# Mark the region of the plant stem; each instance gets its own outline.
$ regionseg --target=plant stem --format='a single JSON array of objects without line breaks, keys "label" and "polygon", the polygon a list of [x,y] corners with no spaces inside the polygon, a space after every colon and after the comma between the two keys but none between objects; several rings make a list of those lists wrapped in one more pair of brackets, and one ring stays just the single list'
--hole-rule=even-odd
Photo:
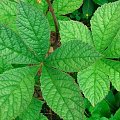
[{"label": "plant stem", "polygon": [[56,35],[55,45],[53,46],[57,46],[59,38],[59,27],[58,22],[56,16],[54,12],[54,10],[50,1],[51,0],[46,0],[48,4],[50,12],[51,12],[54,22],[55,25]]}]

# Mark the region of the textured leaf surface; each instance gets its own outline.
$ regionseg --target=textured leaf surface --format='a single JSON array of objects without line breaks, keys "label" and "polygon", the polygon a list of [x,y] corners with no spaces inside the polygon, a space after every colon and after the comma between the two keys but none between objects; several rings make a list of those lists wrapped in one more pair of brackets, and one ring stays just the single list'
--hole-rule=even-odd
[{"label": "textured leaf surface", "polygon": [[92,36],[90,30],[87,28],[88,27],[83,24],[79,22],[77,22],[70,20],[72,21],[59,21],[60,25],[60,33],[61,37],[60,35],[61,39],[61,42],[63,43],[73,40],[71,41],[75,40],[79,40],[82,41],[86,43],[92,44]]},{"label": "textured leaf surface", "polygon": [[92,34],[93,34],[94,44],[96,48],[97,49],[102,52],[106,50],[109,45],[112,44],[112,41],[116,41],[116,37],[117,37],[119,33],[120,36],[120,23],[119,25],[120,21],[120,13],[119,15],[120,7],[120,1],[117,1],[115,2],[103,5],[102,7],[98,8],[98,10],[97,10],[92,18],[91,22]]},{"label": "textured leaf surface", "polygon": [[0,28],[0,56],[1,58],[6,60],[6,62],[14,64],[27,64],[38,63],[38,60],[36,56],[35,58],[34,52],[35,51],[33,51],[28,47],[27,46],[21,39],[18,35],[11,30],[1,25]]},{"label": "textured leaf surface", "polygon": [[23,68],[13,69],[3,73],[4,74],[0,74],[0,120],[12,120],[18,116],[21,112],[26,109],[31,101],[34,89],[34,77],[37,71],[36,67],[32,68],[28,67]]},{"label": "textured leaf surface", "polygon": [[12,69],[12,65],[8,64],[6,61],[1,58],[0,59],[0,74],[10,69]]},{"label": "textured leaf surface", "polygon": [[18,30],[21,36],[24,41],[35,53],[38,57],[40,62],[41,61],[44,59],[44,58],[49,48],[49,41],[50,35],[49,26],[48,22],[46,18],[41,11],[40,11],[36,8],[30,5],[24,4],[26,3],[20,2],[18,6],[19,10],[17,11],[19,11],[17,17],[17,22]]},{"label": "textured leaf surface", "polygon": [[119,91],[120,91],[120,62],[119,61],[109,60],[104,60],[105,63],[109,66],[110,66],[110,70],[109,77],[111,81],[113,86]]},{"label": "textured leaf surface", "polygon": [[4,24],[8,26],[9,26],[14,29],[16,28],[16,25],[14,24],[15,22],[16,8],[16,3],[14,2],[9,1],[11,0],[0,0],[0,23]]},{"label": "textured leaf surface", "polygon": [[81,4],[82,6],[83,0],[54,0],[53,5],[54,10],[56,14],[60,15],[64,15],[72,12],[79,8],[80,8]]},{"label": "textured leaf surface", "polygon": [[77,85],[74,81],[74,79],[67,74],[60,71],[56,69],[50,68],[44,66],[42,71],[41,82],[41,87],[44,99],[48,102],[47,103],[52,109],[54,111],[61,117],[65,120],[84,120],[83,117],[84,114],[82,113],[84,112],[83,105],[83,100],[79,89]]},{"label": "textured leaf surface", "polygon": [[[21,120],[44,120],[39,118],[41,118],[40,115],[40,110],[42,107],[42,102],[34,98],[33,98],[29,106],[28,107],[19,117]],[[42,116],[42,115],[41,114],[41,116]]]},{"label": "textured leaf surface", "polygon": [[77,72],[87,67],[93,63],[97,60],[101,58],[101,55],[97,52],[94,50],[94,48],[85,43],[75,40],[77,41],[71,41],[64,44],[54,52],[47,58],[45,62],[46,62],[47,65],[52,66],[58,68],[67,72]]},{"label": "textured leaf surface", "polygon": [[106,70],[106,65],[103,63],[99,61],[100,62],[97,62],[93,65],[86,69],[85,69],[82,71],[78,73],[78,82],[80,86],[80,88],[83,92],[86,98],[88,98],[88,99],[91,103],[94,106],[102,100],[108,93],[110,86],[110,82],[108,78],[108,75],[106,74],[107,68]]}]

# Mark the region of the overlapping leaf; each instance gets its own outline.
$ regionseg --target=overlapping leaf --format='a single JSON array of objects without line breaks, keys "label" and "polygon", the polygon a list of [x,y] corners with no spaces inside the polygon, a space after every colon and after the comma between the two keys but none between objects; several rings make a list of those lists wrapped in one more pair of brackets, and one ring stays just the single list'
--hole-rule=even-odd
[{"label": "overlapping leaf", "polygon": [[12,64],[29,64],[38,63],[38,58],[35,56],[34,51],[30,50],[32,49],[28,47],[21,39],[18,35],[11,30],[1,25],[0,28],[0,58],[7,60],[5,61]]},{"label": "overlapping leaf", "polygon": [[110,71],[109,76],[113,86],[119,91],[120,91],[120,62],[119,61],[111,60],[104,59],[103,61],[110,67]]},{"label": "overlapping leaf", "polygon": [[[32,100],[30,104],[26,110],[19,117],[20,120],[43,120],[43,119],[41,119],[42,118],[42,114],[40,115],[40,110],[42,108],[42,102],[34,98]],[[40,117],[41,116],[41,117]]]},{"label": "overlapping leaf", "polygon": [[34,7],[30,5],[28,5],[22,2],[20,2],[18,6],[19,10],[17,11],[19,11],[17,17],[17,24],[19,33],[24,41],[35,53],[38,57],[40,62],[41,61],[44,59],[44,58],[49,48],[49,41],[50,35],[49,26],[48,22],[46,18],[41,11],[40,11]]},{"label": "overlapping leaf", "polygon": [[34,75],[36,74],[37,70],[37,68],[36,67],[32,68],[27,67],[23,68],[13,69],[3,73],[4,74],[0,74],[0,120],[11,120],[15,119],[18,115],[26,109],[31,101],[34,89]]},{"label": "overlapping leaf", "polygon": [[[118,52],[120,48],[119,48],[117,44],[118,44],[118,42],[116,43],[116,41],[120,38],[117,36],[120,36],[120,23],[119,25],[120,21],[120,13],[119,15],[120,7],[120,1],[117,1],[115,2],[103,5],[102,7],[98,8],[98,10],[97,10],[92,18],[91,23],[92,32],[93,36],[94,44],[96,48],[97,49],[102,52],[104,52],[106,49],[113,50],[113,51],[115,55],[115,51],[117,50],[117,53],[116,52],[117,56],[119,52]],[[113,48],[110,48],[108,47],[112,47]],[[116,50],[116,47],[118,48]],[[115,43],[113,43],[114,41]],[[114,47],[115,47],[114,49],[113,47]]]},{"label": "overlapping leaf", "polygon": [[58,68],[67,72],[77,72],[87,67],[93,63],[97,60],[101,58],[101,55],[95,50],[94,49],[94,48],[90,46],[86,43],[84,43],[80,41],[74,40],[76,41],[70,41],[64,44],[54,52],[46,59],[45,64],[49,65],[50,66]]},{"label": "overlapping leaf", "polygon": [[54,0],[53,5],[54,10],[56,14],[60,15],[64,15],[72,12],[79,8],[80,8],[81,4],[82,6],[83,0]]},{"label": "overlapping leaf", "polygon": [[47,103],[52,109],[55,112],[61,117],[65,120],[84,120],[83,117],[83,101],[82,97],[80,93],[80,91],[77,85],[74,81],[74,79],[65,73],[62,72],[56,69],[52,68],[51,68],[44,66],[42,71],[41,82],[41,87],[44,99],[48,102]]},{"label": "overlapping leaf", "polygon": [[110,82],[108,78],[108,74],[107,74],[109,70],[106,66],[105,64],[100,61],[98,62],[97,62],[93,65],[86,69],[85,69],[78,73],[78,82],[80,86],[80,87],[84,94],[87,99],[88,97],[88,99],[92,104],[94,106],[98,103],[107,95],[110,88]]},{"label": "overlapping leaf", "polygon": [[83,24],[79,22],[77,22],[70,20],[72,21],[59,21],[60,27],[60,32],[61,42],[63,43],[73,40],[78,40],[82,41],[86,43],[90,43],[88,44],[92,45],[92,36],[90,30],[87,28],[88,27]]}]

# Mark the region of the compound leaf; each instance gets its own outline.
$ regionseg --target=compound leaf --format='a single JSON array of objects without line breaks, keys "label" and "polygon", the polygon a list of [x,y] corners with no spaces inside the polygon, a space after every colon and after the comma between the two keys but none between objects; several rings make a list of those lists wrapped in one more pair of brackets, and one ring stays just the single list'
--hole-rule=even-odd
[{"label": "compound leaf", "polygon": [[34,55],[34,51],[31,50],[31,48],[27,47],[27,45],[23,42],[19,36],[10,29],[7,29],[9,28],[2,26],[4,25],[0,25],[0,58],[7,60],[5,61],[12,64],[29,64],[38,63],[38,58]]},{"label": "compound leaf", "polygon": [[60,27],[61,42],[63,43],[73,40],[71,41],[75,40],[79,40],[82,41],[86,43],[88,43],[92,45],[92,36],[90,30],[87,28],[88,27],[83,24],[79,22],[75,21],[71,21],[73,20],[69,21],[59,21]]},{"label": "compound leaf", "polygon": [[119,38],[116,36],[120,36],[120,23],[119,25],[120,21],[120,13],[119,15],[120,7],[120,1],[116,1],[116,2],[106,4],[99,8],[97,10],[92,18],[91,23],[91,27],[93,36],[94,44],[97,50],[101,51],[102,52],[103,52],[108,48],[110,44],[113,44],[112,41],[116,42],[116,37]]},{"label": "compound leaf", "polygon": [[94,107],[97,103],[98,103],[103,99],[104,99],[106,95],[107,95],[110,88],[110,82],[108,78],[108,74],[107,76],[106,71],[110,71],[108,70],[110,69],[106,68],[106,64],[102,63],[104,62],[99,61],[97,62],[88,68],[83,70],[78,73],[78,82],[80,86],[80,87],[84,94],[87,99],[88,97],[88,99]]},{"label": "compound leaf", "polygon": [[67,72],[77,72],[87,67],[93,63],[97,60],[101,58],[101,55],[95,50],[94,49],[94,48],[90,46],[86,43],[84,43],[80,41],[74,40],[76,41],[71,41],[67,42],[64,44],[54,52],[46,59],[45,64],[49,65],[50,66],[58,68]]},{"label": "compound leaf", "polygon": [[2,74],[0,74],[0,119],[3,120],[13,120],[15,118],[22,112],[27,108],[31,101],[34,90],[34,77],[37,71],[37,67],[23,67],[25,68],[20,68],[14,69],[7,71]]},{"label": "compound leaf", "polygon": [[81,4],[82,6],[83,0],[75,0],[77,1],[71,0],[54,0],[53,5],[54,10],[56,14],[60,15],[64,15],[72,12],[79,8],[80,8]]},{"label": "compound leaf", "polygon": [[17,23],[19,33],[21,36],[21,37],[24,41],[35,53],[38,57],[40,62],[41,61],[44,59],[44,58],[49,48],[49,42],[50,34],[49,25],[47,20],[43,13],[36,8],[30,5],[26,4],[22,2],[20,2],[18,6]]},{"label": "compound leaf", "polygon": [[[54,111],[61,117],[65,120],[82,120],[84,115],[83,113],[84,111],[83,106],[83,100],[79,89],[73,78],[69,76],[69,75],[58,70],[53,68],[51,68],[44,66],[42,71],[42,75],[40,81],[41,79],[41,85],[42,93],[44,98],[47,102],[47,103],[52,109]],[[74,113],[73,111],[74,109]]]}]

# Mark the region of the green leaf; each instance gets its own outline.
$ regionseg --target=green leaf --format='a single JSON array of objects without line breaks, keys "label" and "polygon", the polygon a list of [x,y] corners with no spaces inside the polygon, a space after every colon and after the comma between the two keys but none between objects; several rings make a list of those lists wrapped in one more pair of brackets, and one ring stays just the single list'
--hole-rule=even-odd
[{"label": "green leaf", "polygon": [[[97,10],[92,18],[91,23],[91,27],[93,36],[94,44],[97,50],[101,51],[102,52],[103,52],[108,48],[110,44],[113,44],[114,47],[113,41],[115,42],[118,37],[119,34],[120,36],[120,23],[119,25],[120,21],[120,13],[119,15],[120,7],[120,1],[116,1],[116,2],[111,3],[103,5],[103,6],[97,9]],[[117,52],[118,50],[119,46],[118,48],[117,46]]]},{"label": "green leaf", "polygon": [[30,50],[32,49],[28,47],[21,39],[18,35],[11,30],[1,25],[0,26],[0,58],[7,60],[5,61],[12,64],[31,64],[38,63],[38,58],[34,55],[34,51]]},{"label": "green leaf", "polygon": [[77,1],[71,0],[54,0],[53,5],[54,10],[56,14],[60,15],[64,15],[72,12],[79,8],[80,8],[81,4],[82,6],[83,0],[75,0]]},{"label": "green leaf", "polygon": [[108,3],[108,0],[92,0],[99,5],[104,5],[102,4]]},{"label": "green leaf", "polygon": [[23,68],[13,69],[5,72],[2,74],[0,74],[0,120],[13,120],[15,118],[22,112],[27,108],[31,101],[34,90],[34,77],[37,71],[37,67],[25,67]]},{"label": "green leaf", "polygon": [[[22,120],[41,120],[39,119],[40,117],[40,110],[42,107],[42,102],[41,101],[34,98],[33,98],[27,109],[18,117]],[[42,116],[42,115],[41,114],[41,116]]]},{"label": "green leaf", "polygon": [[106,71],[108,71],[105,64],[103,62],[99,61],[97,62],[88,68],[83,70],[78,73],[78,82],[80,86],[80,88],[83,92],[86,98],[88,98],[88,99],[91,103],[94,106],[102,100],[103,100],[108,93],[108,92],[110,88],[110,82],[108,78],[108,74],[107,76]]},{"label": "green leaf", "polygon": [[40,60],[38,61],[43,61],[44,58],[49,48],[49,44],[50,34],[49,26],[48,22],[46,18],[41,11],[40,11],[36,8],[30,5],[28,5],[22,2],[20,2],[18,6],[18,11],[19,11],[17,15],[17,23],[19,34],[20,34],[22,39],[24,40],[25,44],[29,46],[38,58]]},{"label": "green leaf", "polygon": [[84,0],[83,6],[82,9],[84,17],[88,19],[93,13],[94,11],[94,5],[92,0]]},{"label": "green leaf", "polygon": [[64,43],[69,41],[78,40],[82,41],[86,43],[90,43],[88,44],[92,45],[92,36],[90,30],[86,27],[88,26],[86,26],[80,22],[74,21],[70,20],[72,21],[59,21],[60,25],[60,30],[61,42]]},{"label": "green leaf", "polygon": [[0,0],[0,25],[1,23],[6,25],[12,28],[12,29],[16,29],[15,21],[16,15],[16,6],[17,4],[16,3],[9,0]]},{"label": "green leaf", "polygon": [[1,58],[0,59],[0,74],[10,69],[12,69],[12,65],[8,64],[6,61]]},{"label": "green leaf", "polygon": [[120,62],[119,61],[109,60],[105,59],[104,61],[110,68],[109,77],[111,81],[113,86],[119,91],[120,91]]},{"label": "green leaf", "polygon": [[83,106],[84,108],[83,101],[79,88],[72,77],[69,76],[69,75],[58,70],[53,68],[51,68],[44,66],[42,70],[42,75],[40,81],[41,79],[41,87],[43,96],[47,103],[53,111],[57,113],[62,118],[65,120],[81,120],[83,119],[84,111]]},{"label": "green leaf", "polygon": [[101,55],[97,52],[95,51],[93,47],[92,47],[87,44],[80,41],[74,40],[76,41],[71,41],[67,42],[64,44],[50,55],[46,60],[45,63],[46,64],[50,66],[55,67],[67,72],[76,72],[80,71],[80,70],[85,68],[92,64],[97,60],[101,58]]}]

